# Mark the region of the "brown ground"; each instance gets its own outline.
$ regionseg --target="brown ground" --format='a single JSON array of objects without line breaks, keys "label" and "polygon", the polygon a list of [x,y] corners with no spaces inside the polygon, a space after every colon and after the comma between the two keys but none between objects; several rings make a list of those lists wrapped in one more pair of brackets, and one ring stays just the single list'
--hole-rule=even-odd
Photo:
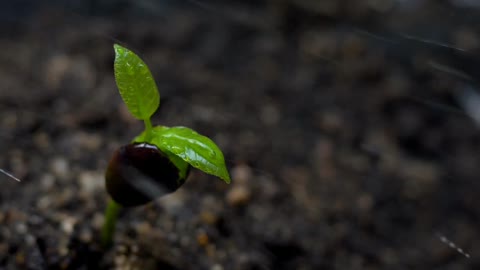
[{"label": "brown ground", "polygon": [[[446,0],[437,5],[427,1],[412,9],[390,6],[391,1],[284,1],[184,2],[180,3],[140,1],[112,8],[107,1],[66,7],[36,5],[31,13],[17,14],[17,7],[6,7],[0,30],[0,166],[23,180],[19,183],[0,175],[0,269],[349,269],[480,269],[479,195],[480,133],[474,121],[465,113],[459,98],[467,87],[476,88],[476,78],[480,48],[478,12],[451,7]],[[132,118],[122,103],[113,80],[113,42],[119,42],[140,54],[151,68],[162,96],[161,107],[153,119],[156,124],[189,126],[214,139],[225,153],[234,182],[230,185],[194,170],[186,184],[178,192],[142,207],[122,212],[113,249],[102,251],[99,247],[99,232],[107,199],[102,176],[111,153],[142,131],[142,123]],[[403,37],[404,33],[451,44],[468,52],[464,52]],[[441,241],[444,236],[470,254],[470,259]],[[465,73],[445,72],[445,65]],[[372,36],[367,30],[387,39]]]}]

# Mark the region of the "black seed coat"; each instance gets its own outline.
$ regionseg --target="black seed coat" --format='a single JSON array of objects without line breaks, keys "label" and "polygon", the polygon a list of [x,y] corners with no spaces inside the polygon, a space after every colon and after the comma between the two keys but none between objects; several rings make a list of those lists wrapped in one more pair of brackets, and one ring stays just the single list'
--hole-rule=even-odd
[{"label": "black seed coat", "polygon": [[106,173],[106,187],[113,200],[125,207],[132,207],[145,204],[159,197],[175,191],[183,184],[184,179],[179,179],[179,171],[166,155],[159,150],[156,146],[144,143],[137,143],[123,146],[116,151],[109,163]]}]

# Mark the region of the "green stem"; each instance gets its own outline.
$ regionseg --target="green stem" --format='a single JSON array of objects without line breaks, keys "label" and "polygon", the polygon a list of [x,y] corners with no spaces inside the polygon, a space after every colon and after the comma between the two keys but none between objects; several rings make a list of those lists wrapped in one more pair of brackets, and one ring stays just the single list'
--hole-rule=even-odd
[{"label": "green stem", "polygon": [[145,141],[148,142],[149,142],[152,136],[152,129],[153,131],[152,124],[150,118],[146,119],[144,119],[145,129],[146,134],[145,137]]},{"label": "green stem", "polygon": [[101,237],[102,245],[105,249],[111,246],[113,242],[113,235],[115,231],[116,219],[117,221],[118,214],[121,208],[121,206],[111,199],[110,199],[107,206],[105,214],[105,219],[103,227],[101,233]]}]

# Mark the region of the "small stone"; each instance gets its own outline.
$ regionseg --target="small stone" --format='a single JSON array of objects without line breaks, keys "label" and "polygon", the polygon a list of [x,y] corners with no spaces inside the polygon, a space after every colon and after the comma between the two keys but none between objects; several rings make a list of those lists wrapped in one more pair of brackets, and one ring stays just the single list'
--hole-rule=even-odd
[{"label": "small stone", "polygon": [[197,242],[200,246],[204,247],[208,245],[209,243],[209,238],[207,234],[205,233],[207,232],[202,231],[197,234]]},{"label": "small stone", "polygon": [[37,200],[37,207],[40,209],[47,209],[51,206],[52,202],[52,199],[51,201],[50,196],[46,195]]},{"label": "small stone", "polygon": [[46,63],[46,66],[44,70],[45,74],[44,76],[46,85],[51,89],[55,89],[59,87],[61,82],[64,78],[71,64],[70,58],[63,54],[62,54],[52,56]]},{"label": "small stone", "polygon": [[262,196],[263,196],[267,199],[273,199],[279,192],[279,188],[278,183],[270,178],[270,177],[263,176],[259,178],[260,189],[262,190]]},{"label": "small stone", "polygon": [[182,236],[179,241],[181,246],[184,247],[186,247],[190,246],[191,240],[190,238],[186,236]]},{"label": "small stone", "polygon": [[[66,256],[69,252],[68,244],[67,240],[64,240],[62,239],[59,244],[58,249],[58,253],[62,256]],[[66,267],[62,267],[61,269],[66,269]]]},{"label": "small stone", "polygon": [[361,194],[357,199],[357,207],[362,211],[370,211],[374,203],[372,196],[370,194],[364,193],[365,194]]},{"label": "small stone", "polygon": [[[42,216],[33,214],[31,215],[29,215],[28,222],[31,225],[37,226],[42,224],[44,222],[44,218]],[[2,223],[2,221],[0,218],[0,223]]]},{"label": "small stone", "polygon": [[79,237],[81,241],[88,243],[92,241],[93,237],[92,232],[89,230],[85,229],[81,231]]},{"label": "small stone", "polygon": [[139,269],[135,267],[136,266],[132,264],[135,264],[138,260],[138,256],[133,254],[130,254],[129,258],[128,256],[129,262],[133,265],[131,266],[132,268],[130,269],[134,270],[132,269]]},{"label": "small stone", "polygon": [[18,124],[18,118],[17,114],[12,112],[13,113],[2,112],[2,122],[1,124],[4,128],[13,130],[16,129],[16,128]]},{"label": "small stone", "polygon": [[320,117],[320,127],[324,130],[328,132],[336,132],[340,131],[343,127],[344,125],[344,121],[341,116],[337,113],[332,111],[327,111],[329,112],[323,112],[321,116]]},{"label": "small stone", "polygon": [[441,177],[442,172],[441,168],[434,163],[426,161],[418,160],[404,160],[397,169],[399,175],[406,179],[404,187],[404,194],[410,198],[419,198],[433,191],[435,187],[437,182]]},{"label": "small stone", "polygon": [[239,206],[247,204],[251,197],[251,193],[249,189],[247,187],[239,185],[236,185],[227,193],[226,198],[228,203],[232,206]]},{"label": "small stone", "polygon": [[93,87],[96,80],[96,74],[97,74],[93,65],[87,57],[76,57],[71,60],[71,66],[70,66],[67,74],[69,78],[73,83],[76,89],[82,90],[86,89],[90,89]]},{"label": "small stone", "polygon": [[92,219],[91,224],[93,228],[98,229],[102,227],[104,222],[104,215],[101,213],[95,213]]},{"label": "small stone", "polygon": [[192,113],[195,118],[201,121],[209,122],[212,121],[213,117],[215,117],[215,111],[211,108],[208,106],[193,106],[192,109]]},{"label": "small stone", "polygon": [[131,252],[134,254],[138,254],[140,250],[139,246],[137,245],[132,245],[130,248]]},{"label": "small stone", "polygon": [[72,137],[73,144],[78,146],[79,148],[87,150],[93,152],[98,150],[102,144],[103,142],[101,136],[97,134],[93,133],[79,132]]},{"label": "small stone", "polygon": [[48,173],[42,176],[40,182],[40,186],[41,186],[43,190],[49,190],[53,187],[55,183],[55,179],[53,175]]},{"label": "small stone", "polygon": [[28,230],[28,228],[25,223],[21,222],[22,223],[18,223],[15,227],[15,231],[19,234],[25,234]]},{"label": "small stone", "polygon": [[212,258],[216,256],[216,246],[214,244],[210,244],[206,246],[206,253],[208,257]]},{"label": "small stone", "polygon": [[152,229],[151,225],[147,222],[143,222],[136,224],[135,229],[135,231],[140,235],[148,235],[152,230]]},{"label": "small stone", "polygon": [[12,151],[10,155],[8,155],[9,157],[11,171],[9,172],[19,179],[23,179],[27,173],[28,169],[28,167],[26,164],[26,162],[22,152],[18,151]]},{"label": "small stone", "polygon": [[214,213],[210,211],[202,211],[200,214],[200,218],[201,222],[209,225],[213,225],[217,223],[218,219],[218,216]]},{"label": "small stone", "polygon": [[57,177],[61,179],[65,179],[68,175],[70,170],[68,161],[64,158],[58,157],[50,161],[50,168],[53,174]]},{"label": "small stone", "polygon": [[22,252],[18,252],[15,257],[16,264],[20,265],[24,265],[26,261],[25,260],[25,254]]},{"label": "small stone", "polygon": [[60,191],[56,197],[54,202],[56,206],[63,206],[71,202],[72,198],[76,195],[74,190],[72,189],[63,189],[65,190]]},{"label": "small stone", "polygon": [[252,177],[252,171],[250,167],[248,165],[244,164],[242,164],[235,166],[232,170],[232,179],[235,184],[247,184],[247,183]]},{"label": "small stone", "polygon": [[124,266],[124,265],[127,261],[127,257],[124,255],[117,255],[114,260],[115,264],[117,267]]},{"label": "small stone", "polygon": [[335,151],[333,144],[328,140],[327,139],[323,139],[317,141],[313,149],[313,153],[314,155],[315,161],[321,164],[330,160],[331,160],[334,155]]},{"label": "small stone", "polygon": [[61,228],[65,233],[70,234],[73,232],[74,228],[74,227],[76,223],[77,222],[75,218],[71,217],[64,217],[61,224]]},{"label": "small stone", "polygon": [[204,195],[201,202],[201,209],[205,209],[207,211],[212,211],[215,213],[217,213],[221,211],[222,209],[222,205],[219,199],[214,196],[213,196],[209,194]]},{"label": "small stone", "polygon": [[32,234],[28,234],[25,236],[25,240],[24,240],[27,245],[31,247],[36,245],[36,240],[35,236],[31,235]]},{"label": "small stone", "polygon": [[217,264],[216,264],[212,266],[211,269],[212,270],[223,270],[224,269],[221,265]]},{"label": "small stone", "polygon": [[92,193],[103,188],[104,183],[104,179],[103,175],[99,172],[93,171],[86,171],[80,173],[78,181],[79,181],[80,187],[84,192],[88,193]]},{"label": "small stone", "polygon": [[50,146],[50,140],[48,136],[45,132],[38,132],[33,135],[33,140],[36,146],[41,149],[44,150],[48,149]]},{"label": "small stone", "polygon": [[126,254],[128,249],[127,246],[123,245],[118,245],[116,251],[117,254]]},{"label": "small stone", "polygon": [[166,211],[167,212],[174,215],[176,214],[183,209],[186,195],[184,191],[180,189],[175,192],[166,196],[159,198],[158,202],[163,206]]}]

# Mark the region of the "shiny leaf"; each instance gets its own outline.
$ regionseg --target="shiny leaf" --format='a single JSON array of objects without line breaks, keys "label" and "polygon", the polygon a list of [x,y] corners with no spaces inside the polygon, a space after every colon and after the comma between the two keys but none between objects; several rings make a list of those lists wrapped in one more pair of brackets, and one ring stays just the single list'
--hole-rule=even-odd
[{"label": "shiny leaf", "polygon": [[149,141],[145,141],[145,132],[134,139],[134,142],[145,142],[156,145],[161,150],[172,154],[180,158],[192,166],[205,172],[206,173],[219,177],[227,183],[230,183],[230,177],[225,162],[223,154],[216,144],[211,140],[209,138],[199,134],[191,129],[184,127],[170,127],[158,126],[153,128]]},{"label": "shiny leaf", "polygon": [[160,96],[157,87],[150,71],[146,64],[133,52],[117,44],[114,45],[115,55],[114,70],[116,83],[122,98],[131,114],[136,118],[140,120],[144,120],[149,119],[158,108],[160,100]]}]

